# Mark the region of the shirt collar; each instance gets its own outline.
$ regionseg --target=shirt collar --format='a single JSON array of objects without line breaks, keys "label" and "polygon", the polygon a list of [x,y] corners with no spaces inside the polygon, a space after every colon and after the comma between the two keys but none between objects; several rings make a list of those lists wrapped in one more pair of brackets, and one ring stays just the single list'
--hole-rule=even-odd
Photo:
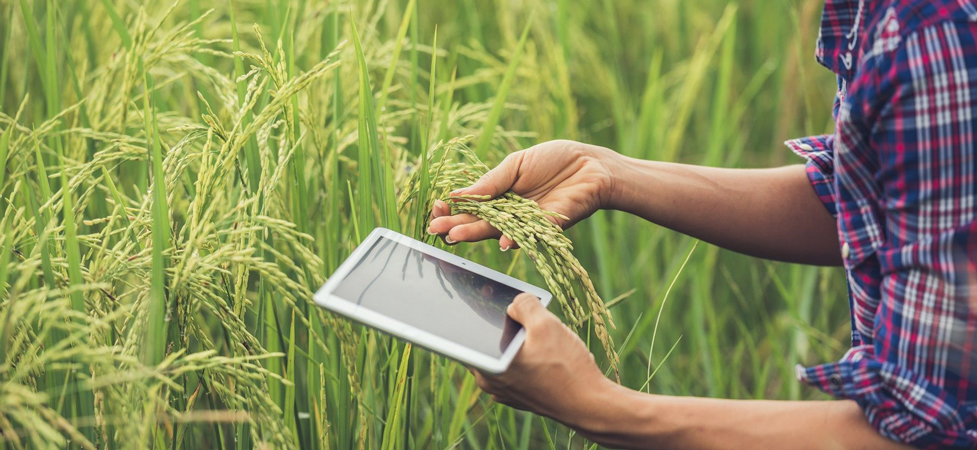
[{"label": "shirt collar", "polygon": [[858,48],[861,44],[862,32],[869,2],[865,0],[826,0],[822,16],[815,55],[818,62],[834,72],[845,77],[850,77],[856,64],[855,60]]}]

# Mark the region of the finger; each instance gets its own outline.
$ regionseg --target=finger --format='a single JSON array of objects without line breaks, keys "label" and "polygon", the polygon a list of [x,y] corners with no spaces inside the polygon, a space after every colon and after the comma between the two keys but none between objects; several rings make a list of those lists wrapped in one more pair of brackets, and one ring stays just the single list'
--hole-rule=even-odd
[{"label": "finger", "polygon": [[489,389],[491,386],[487,381],[484,375],[483,375],[477,370],[473,369],[469,369],[475,378],[476,384],[483,391],[491,393]]},{"label": "finger", "polygon": [[451,216],[444,216],[433,219],[429,225],[428,232],[431,234],[443,235],[448,233],[453,228],[458,226],[476,222],[482,220],[471,214],[458,214]]},{"label": "finger", "polygon": [[522,159],[523,152],[516,152],[509,155],[495,168],[485,174],[471,186],[451,192],[451,196],[466,195],[488,195],[494,198],[509,190],[515,182]]},{"label": "finger", "polygon": [[518,244],[508,237],[502,234],[499,241],[501,251],[506,251],[512,249],[519,248]]},{"label": "finger", "polygon": [[446,202],[436,199],[432,207],[432,211],[431,218],[436,218],[444,216],[450,216],[451,214],[450,206]]},{"label": "finger", "polygon": [[446,241],[452,242],[471,242],[489,239],[499,238],[502,234],[487,222],[483,220],[456,226],[451,229],[446,237]]},{"label": "finger", "polygon": [[500,394],[492,394],[491,397],[494,402],[505,405],[515,407],[513,406],[519,403],[515,401],[514,402],[513,398],[506,395]]},{"label": "finger", "polygon": [[520,293],[508,307],[507,310],[508,315],[521,324],[528,330],[538,325],[550,315],[549,311],[544,308],[538,298],[528,293]]},{"label": "finger", "polygon": [[498,398],[496,400],[497,402],[518,410],[530,411],[530,408],[523,402],[511,397],[497,396]]}]

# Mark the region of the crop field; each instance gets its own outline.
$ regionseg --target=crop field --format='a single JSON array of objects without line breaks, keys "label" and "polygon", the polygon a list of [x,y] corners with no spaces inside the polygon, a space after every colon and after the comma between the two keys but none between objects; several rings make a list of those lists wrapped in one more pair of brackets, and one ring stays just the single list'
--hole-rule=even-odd
[{"label": "crop field", "polygon": [[[277,0],[0,0],[0,448],[173,449],[245,448],[518,449],[594,447],[559,423],[493,403],[463,366],[338,318],[311,304],[312,294],[374,226],[390,228],[444,246],[425,233],[430,201],[440,195],[441,180],[430,169],[450,158],[476,167],[466,151],[492,166],[510,152],[556,138],[586,141],[635,157],[729,167],[765,167],[803,163],[781,144],[787,138],[830,131],[834,80],[812,58],[822,2],[794,0],[367,0],[345,1]],[[614,326],[553,302],[551,309],[564,317],[583,317],[578,330],[610,377],[617,371],[624,385],[652,393],[740,398],[797,399],[824,398],[794,379],[794,367],[840,358],[850,338],[844,274],[839,270],[767,262],[725,251],[620,212],[604,211],[565,232],[601,301],[589,296],[588,308],[606,308]],[[540,286],[551,273],[537,269],[527,252],[556,256],[566,241],[556,230],[538,248],[501,253],[495,243],[461,244],[443,248]]]}]

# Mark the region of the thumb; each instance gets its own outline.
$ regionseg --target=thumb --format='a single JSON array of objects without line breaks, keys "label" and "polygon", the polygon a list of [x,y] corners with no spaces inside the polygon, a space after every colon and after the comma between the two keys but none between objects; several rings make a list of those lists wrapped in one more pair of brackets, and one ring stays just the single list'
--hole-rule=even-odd
[{"label": "thumb", "polygon": [[510,317],[527,328],[532,327],[545,318],[549,312],[542,304],[537,297],[527,293],[520,293],[507,308],[507,312]]},{"label": "thumb", "polygon": [[507,155],[498,166],[486,173],[477,181],[471,186],[450,192],[451,196],[466,195],[487,195],[493,198],[500,196],[511,188],[515,182],[516,178],[522,158],[521,151]]}]

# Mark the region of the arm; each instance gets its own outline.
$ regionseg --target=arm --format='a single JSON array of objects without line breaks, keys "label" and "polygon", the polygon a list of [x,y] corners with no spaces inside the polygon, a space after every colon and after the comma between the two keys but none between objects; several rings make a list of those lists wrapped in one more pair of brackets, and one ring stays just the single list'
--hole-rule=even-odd
[{"label": "arm", "polygon": [[477,384],[496,400],[514,407],[545,415],[568,425],[590,439],[608,447],[677,449],[778,448],[885,449],[902,447],[878,434],[868,423],[854,401],[745,401],[663,396],[641,393],[616,384],[603,375],[583,342],[532,296],[522,293],[509,308],[507,313],[526,328],[527,336],[522,349],[505,374],[495,377],[475,372]]},{"label": "arm", "polygon": [[753,256],[791,262],[822,265],[841,265],[841,259],[835,220],[825,208],[813,190],[802,165],[765,169],[724,169],[623,158],[617,173],[612,208],[635,214],[655,223],[728,249]]},{"label": "arm", "polygon": [[789,401],[733,400],[653,395],[634,391],[605,379],[602,388],[591,393],[598,397],[580,405],[586,413],[576,417],[568,417],[566,421],[583,434],[605,446],[627,448],[685,448],[718,449],[722,448],[867,449],[905,448],[883,437],[868,423],[855,401]]},{"label": "arm", "polygon": [[[826,265],[840,265],[841,261],[835,221],[826,210],[811,187],[802,165],[770,169],[724,169],[647,161],[626,157],[608,149],[570,141],[551,141],[510,155],[474,185],[458,193],[497,196],[509,190],[538,202],[543,209],[555,211],[569,217],[568,222],[553,218],[564,230],[600,209],[616,209],[635,214],[655,223],[741,253],[786,261]],[[511,247],[513,242],[476,217],[464,214],[451,216],[446,203],[436,202],[429,231],[444,237],[448,243],[498,238],[503,249]]]}]

